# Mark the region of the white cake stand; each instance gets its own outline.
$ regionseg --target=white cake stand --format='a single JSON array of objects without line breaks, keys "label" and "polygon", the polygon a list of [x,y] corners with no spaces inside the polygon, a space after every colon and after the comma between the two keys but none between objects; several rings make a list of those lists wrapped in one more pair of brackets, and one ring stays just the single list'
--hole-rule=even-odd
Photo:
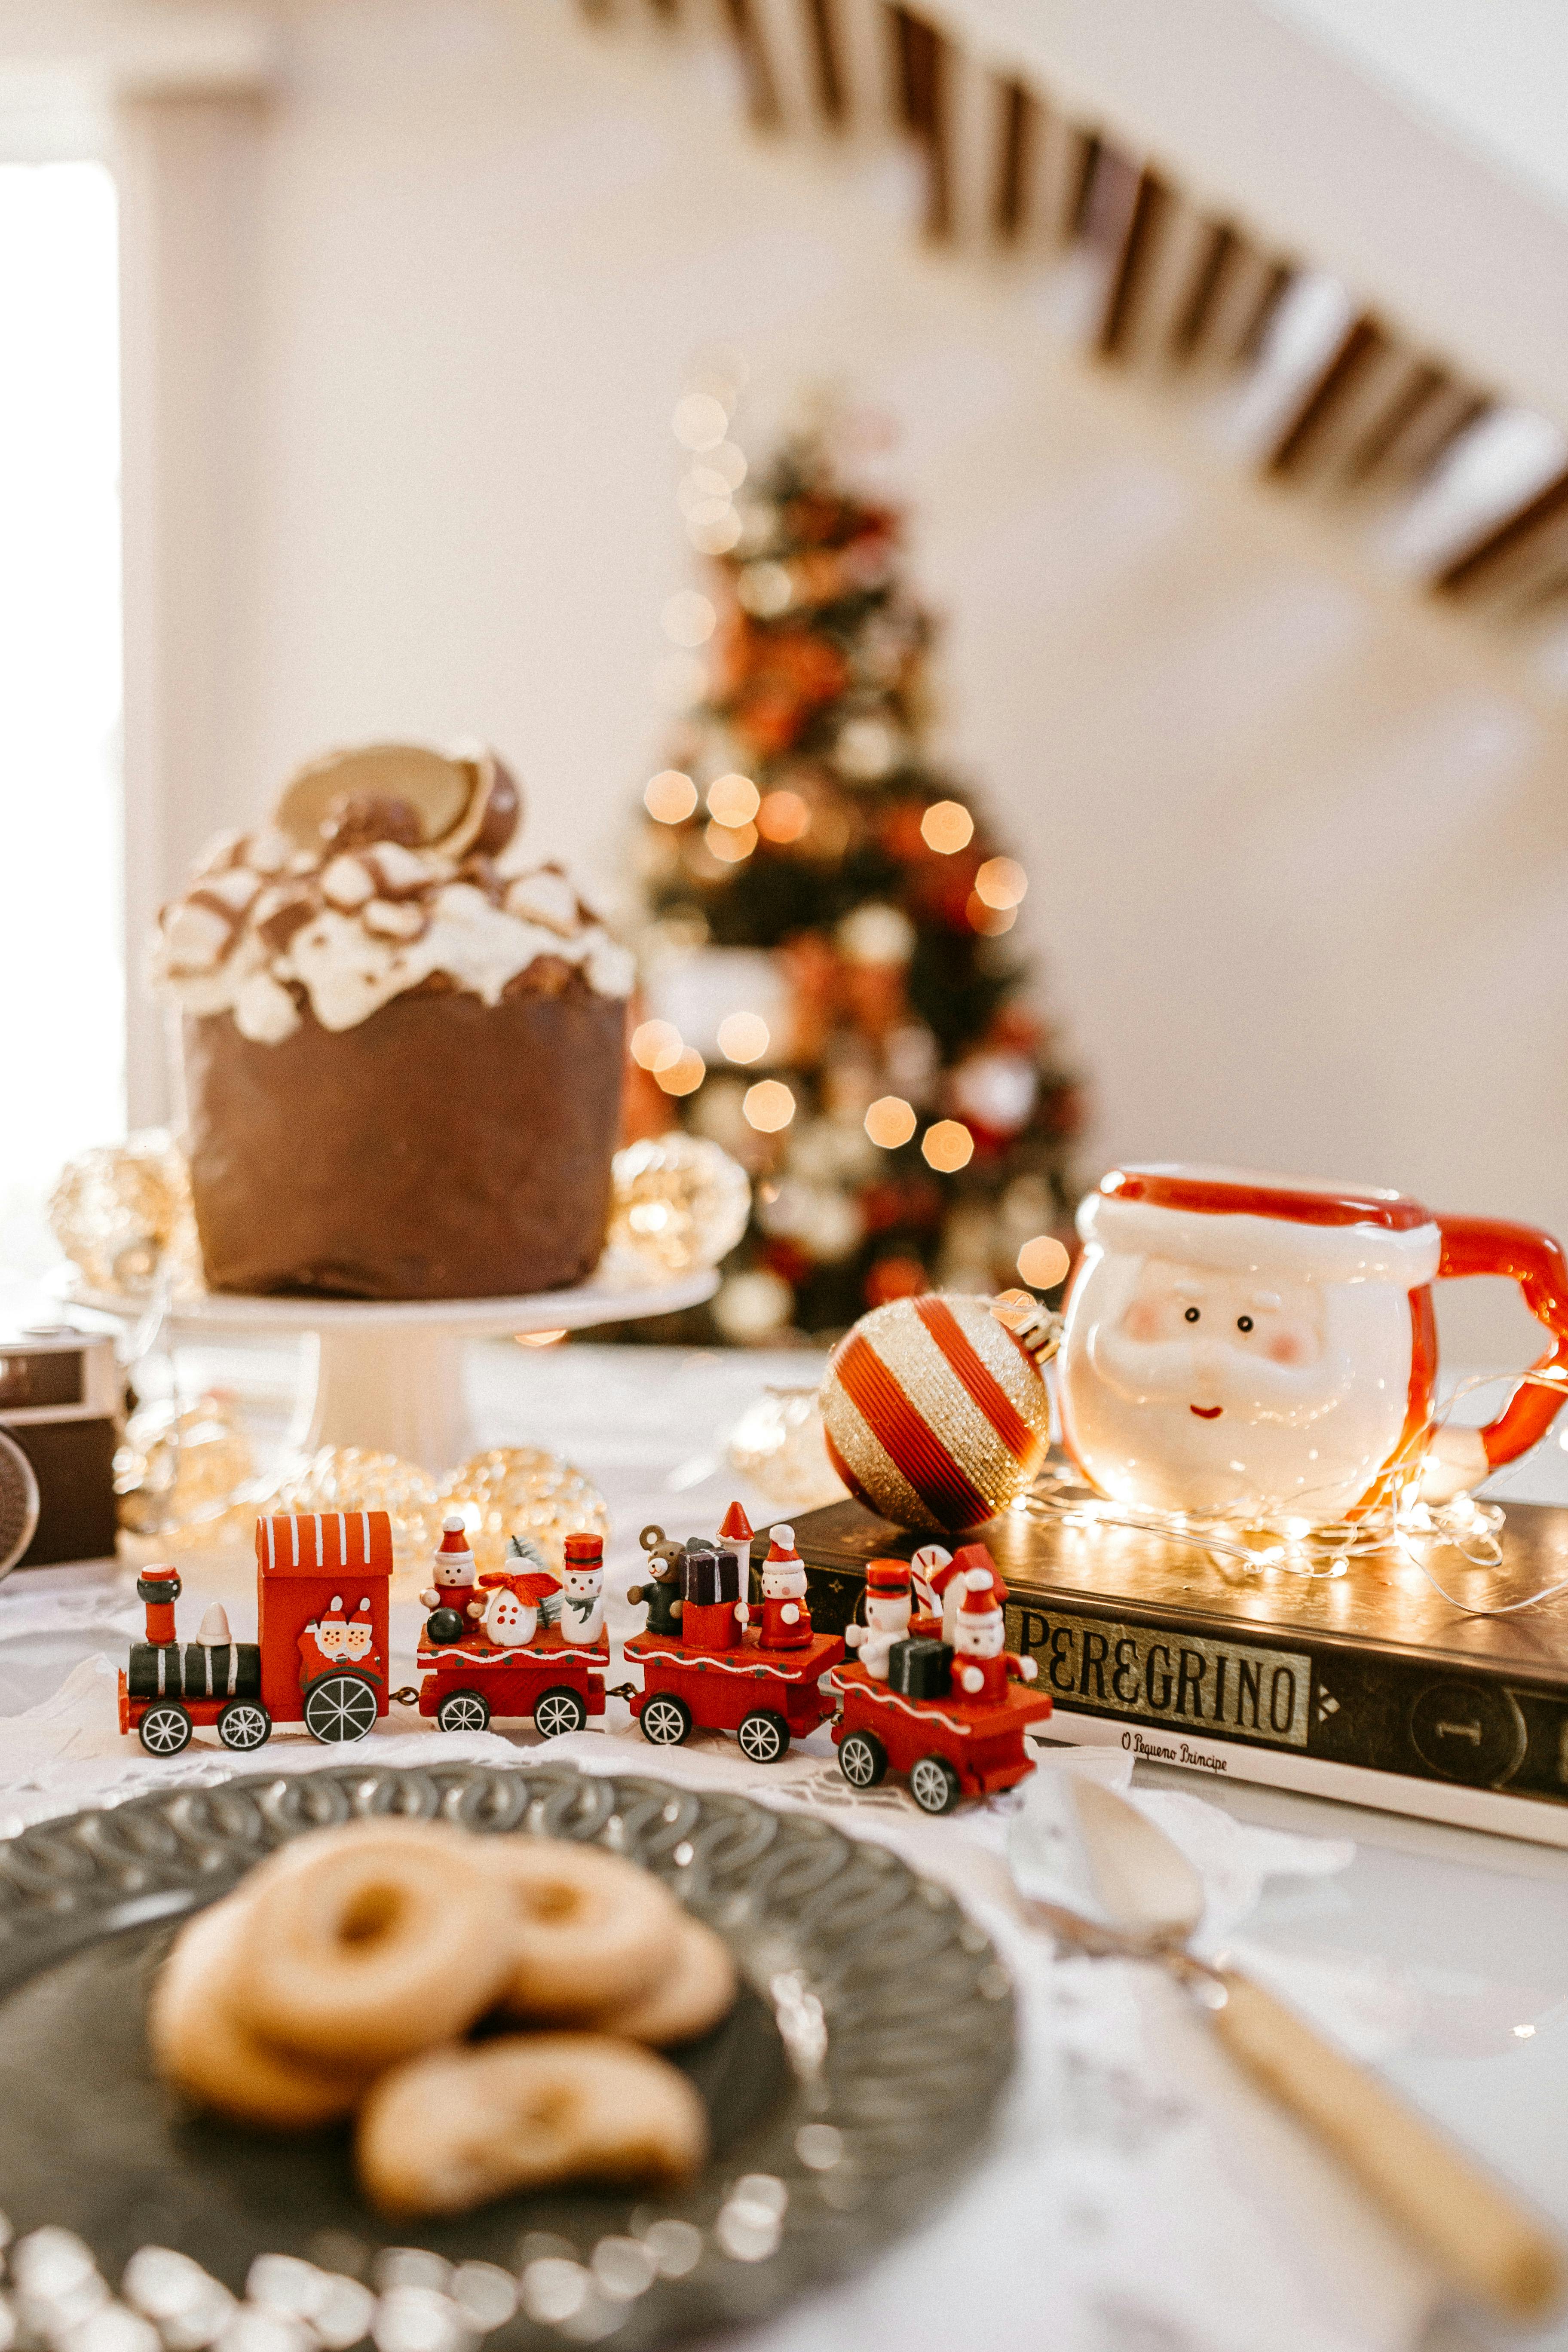
[{"label": "white cake stand", "polygon": [[[574,1329],[678,1311],[704,1302],[718,1288],[718,1273],[707,1268],[660,1283],[632,1282],[602,1265],[587,1282],[571,1288],[521,1297],[405,1302],[357,1302],[211,1294],[171,1305],[164,1328],[173,1340],[196,1343],[219,1337],[301,1340],[300,1375],[289,1439],[291,1447],[353,1446],[389,1453],[439,1475],[458,1465],[474,1451],[463,1375],[465,1341],[474,1338]],[[121,1320],[138,1319],[146,1305],[75,1286],[68,1293],[72,1304]]]}]

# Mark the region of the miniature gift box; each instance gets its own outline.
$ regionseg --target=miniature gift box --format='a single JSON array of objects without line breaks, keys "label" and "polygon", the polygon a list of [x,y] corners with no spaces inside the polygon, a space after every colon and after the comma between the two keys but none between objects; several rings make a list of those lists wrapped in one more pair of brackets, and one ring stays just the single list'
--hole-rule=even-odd
[{"label": "miniature gift box", "polygon": [[736,1647],[742,1637],[738,1608],[742,1599],[739,1565],[731,1550],[717,1551],[706,1538],[693,1538],[686,1547],[682,1575],[681,1640],[687,1648],[716,1652]]}]

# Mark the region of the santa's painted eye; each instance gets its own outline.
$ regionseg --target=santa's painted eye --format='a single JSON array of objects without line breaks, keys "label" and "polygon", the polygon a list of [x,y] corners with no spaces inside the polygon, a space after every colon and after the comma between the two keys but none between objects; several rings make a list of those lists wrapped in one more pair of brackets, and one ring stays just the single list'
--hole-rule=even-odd
[{"label": "santa's painted eye", "polygon": [[1250,1316],[1244,1315],[1237,1318],[1237,1329],[1245,1334],[1250,1333],[1254,1328],[1254,1321]]},{"label": "santa's painted eye", "polygon": [[1200,1318],[1200,1310],[1195,1307],[1189,1306],[1185,1310],[1184,1318],[1189,1324],[1197,1322]]}]

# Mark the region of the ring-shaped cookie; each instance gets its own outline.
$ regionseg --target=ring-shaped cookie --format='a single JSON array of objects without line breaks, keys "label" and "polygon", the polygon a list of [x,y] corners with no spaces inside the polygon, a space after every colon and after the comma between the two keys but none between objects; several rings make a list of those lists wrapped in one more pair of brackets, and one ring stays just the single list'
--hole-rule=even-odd
[{"label": "ring-shaped cookie", "polygon": [[237,1959],[250,1931],[250,1906],[242,1896],[231,1896],[200,1914],[182,1929],[154,1982],[148,2011],[149,2040],[159,2077],[202,2106],[238,2121],[279,2130],[309,2130],[342,2118],[359,2104],[366,2079],[271,2049],[241,2021],[233,2006]]},{"label": "ring-shaped cookie", "polygon": [[237,1970],[236,2007],[242,2024],[286,2051],[350,2070],[378,2067],[460,2035],[492,2004],[511,1971],[513,1935],[512,1909],[499,1876],[479,1864],[479,1843],[442,1826],[366,1822],[358,1836],[350,1829],[328,1832],[315,1850],[297,1840],[258,1874],[248,1896],[252,1930]]},{"label": "ring-shaped cookie", "polygon": [[689,2179],[705,2160],[709,2133],[704,2104],[687,2076],[647,2050],[601,2035],[534,2034],[426,2054],[390,2072],[376,2084],[361,2112],[355,2148],[361,2182],[375,2204],[394,2214],[458,2212],[510,2191],[572,2180],[671,2184]]},{"label": "ring-shaped cookie", "polygon": [[648,1990],[673,1958],[684,1914],[669,1891],[649,1872],[604,1849],[563,1840],[503,1834],[486,1841],[479,1852],[510,1904],[514,1958],[501,2001],[510,2013],[544,2022],[587,2023]]},{"label": "ring-shaped cookie", "polygon": [[710,2032],[732,2008],[738,1990],[737,1969],[727,1944],[703,1923],[685,1914],[680,1920],[674,1957],[647,1990],[624,2006],[605,2011],[596,2021],[600,2032],[658,2048],[680,2045]]}]

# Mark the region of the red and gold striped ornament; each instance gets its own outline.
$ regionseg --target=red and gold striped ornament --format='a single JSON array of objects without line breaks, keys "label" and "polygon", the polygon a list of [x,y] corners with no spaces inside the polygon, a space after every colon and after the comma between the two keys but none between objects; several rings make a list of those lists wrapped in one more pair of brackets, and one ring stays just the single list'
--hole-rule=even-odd
[{"label": "red and gold striped ornament", "polygon": [[889,1301],[859,1318],[835,1349],[823,1381],[821,1400],[827,1449],[835,1468],[857,1496],[885,1517],[911,1529],[956,1533],[985,1523],[1026,1490],[1044,1459],[1049,1436],[1048,1394],[1037,1363],[981,1297],[931,1294]]}]

